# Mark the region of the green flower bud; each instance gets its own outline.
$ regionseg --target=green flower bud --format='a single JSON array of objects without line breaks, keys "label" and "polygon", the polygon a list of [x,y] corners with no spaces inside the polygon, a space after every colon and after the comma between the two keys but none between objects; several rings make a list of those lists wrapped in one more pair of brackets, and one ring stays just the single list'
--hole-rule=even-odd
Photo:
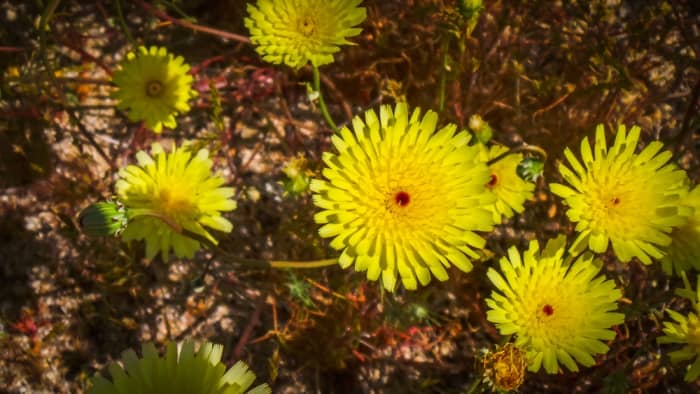
[{"label": "green flower bud", "polygon": [[298,156],[290,160],[284,169],[282,170],[288,179],[284,183],[285,190],[291,194],[300,194],[308,190],[310,182],[310,178],[307,174],[307,159],[302,155],[298,155]]},{"label": "green flower bud", "polygon": [[519,177],[527,181],[536,182],[539,177],[543,174],[544,168],[544,162],[536,158],[532,157],[525,157],[518,165],[516,171]]},{"label": "green flower bud", "polygon": [[81,212],[78,218],[79,224],[83,233],[89,236],[101,236],[118,235],[126,228],[128,221],[125,207],[121,203],[113,201],[104,201],[90,205]]}]

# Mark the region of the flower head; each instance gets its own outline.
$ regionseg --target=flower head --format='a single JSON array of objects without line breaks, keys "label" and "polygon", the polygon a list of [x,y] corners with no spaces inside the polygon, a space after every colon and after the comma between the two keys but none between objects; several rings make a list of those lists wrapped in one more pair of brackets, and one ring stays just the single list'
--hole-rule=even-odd
[{"label": "flower head", "polygon": [[129,224],[122,234],[123,240],[144,239],[146,243],[146,256],[152,259],[159,251],[165,261],[169,251],[173,247],[176,256],[191,258],[199,247],[199,242],[180,234],[177,230],[184,229],[207,238],[216,244],[216,241],[203,226],[229,233],[232,229],[232,224],[220,214],[224,211],[230,211],[236,208],[236,202],[231,199],[234,193],[233,188],[223,187],[224,179],[211,173],[212,162],[206,149],[199,150],[195,155],[189,150],[187,145],[176,149],[174,145],[171,153],[166,153],[160,144],[152,144],[151,155],[141,151],[136,154],[138,165],[130,165],[120,171],[116,189],[119,201],[127,208],[130,219]]},{"label": "flower head", "polygon": [[331,247],[343,251],[338,261],[344,269],[354,264],[357,271],[367,271],[368,280],[377,280],[381,274],[384,287],[393,291],[398,273],[406,289],[415,289],[419,281],[423,286],[431,281],[431,273],[440,280],[448,279],[447,269],[451,263],[467,273],[472,268],[471,259],[479,257],[476,250],[484,247],[485,241],[474,231],[491,231],[493,223],[492,214],[485,208],[495,200],[485,188],[490,173],[485,164],[478,161],[478,147],[468,145],[469,133],[463,132],[455,133],[456,125],[445,126],[436,132],[437,114],[428,111],[422,118],[419,110],[415,110],[410,117],[406,104],[398,104],[393,112],[390,106],[381,106],[379,117],[371,110],[366,112],[364,123],[359,116],[352,121],[354,132],[345,127],[331,139],[339,154],[325,153],[323,159],[327,166],[322,172],[328,181],[315,179],[311,183],[314,203],[323,210],[314,216],[317,223],[323,224],[319,231],[322,237],[332,237]]},{"label": "flower head", "polygon": [[671,235],[672,240],[670,245],[665,250],[666,254],[661,261],[663,270],[668,274],[677,273],[694,269],[700,271],[700,237],[700,187],[697,186],[682,199],[681,204],[692,208],[694,212],[690,217],[687,223],[672,230]]},{"label": "flower head", "polygon": [[157,393],[180,394],[271,394],[269,386],[262,384],[246,392],[255,380],[255,374],[248,370],[248,366],[240,361],[227,371],[225,365],[221,361],[223,346],[209,343],[205,343],[195,352],[193,342],[184,342],[179,350],[174,342],[168,345],[165,356],[161,358],[153,344],[149,343],[142,346],[143,357],[139,358],[133,350],[127,350],[122,355],[122,366],[115,364],[110,365],[109,370],[112,380],[106,379],[98,374],[92,380],[93,387],[88,390],[88,394],[152,394]]},{"label": "flower head", "polygon": [[531,241],[528,250],[521,256],[515,247],[510,248],[507,256],[500,260],[501,275],[491,267],[487,274],[496,289],[486,301],[489,308],[487,319],[496,325],[502,335],[516,334],[515,345],[527,351],[530,370],[536,372],[543,365],[547,373],[557,373],[560,363],[573,372],[578,370],[577,362],[585,366],[594,365],[593,355],[607,353],[608,347],[603,341],[614,339],[615,334],[609,327],[623,322],[624,314],[610,312],[617,308],[616,301],[623,295],[613,282],[598,275],[599,269],[590,252],[582,255],[573,263],[564,258],[565,240],[562,236],[549,241],[544,251],[540,252],[538,241]]},{"label": "flower head", "polygon": [[118,70],[114,74],[112,79],[119,89],[112,96],[118,100],[118,108],[128,110],[128,118],[133,121],[144,121],[147,127],[158,133],[162,132],[162,127],[174,128],[176,124],[175,115],[185,113],[191,110],[187,100],[196,96],[196,92],[191,88],[193,77],[188,74],[189,67],[181,56],[175,57],[164,48],[153,46],[149,48],[141,46],[136,53],[131,52]]},{"label": "flower head", "polygon": [[678,204],[680,196],[685,192],[685,173],[674,165],[668,163],[672,155],[669,151],[659,152],[663,147],[661,142],[655,141],[646,146],[639,154],[635,154],[640,134],[640,127],[632,127],[627,134],[624,126],[619,127],[613,146],[608,151],[603,125],[597,127],[595,144],[593,151],[586,137],[581,144],[581,163],[567,147],[564,153],[572,169],[561,163],[559,170],[563,177],[571,186],[551,184],[551,191],[564,199],[569,208],[567,214],[570,220],[577,223],[576,230],[579,234],[572,246],[573,251],[581,251],[587,248],[598,253],[606,252],[610,243],[618,258],[625,263],[636,257],[646,264],[651,264],[651,258],[660,259],[664,254],[660,248],[672,242],[669,234],[673,227],[684,225],[691,210]]},{"label": "flower head", "polygon": [[366,9],[358,6],[362,0],[299,0],[295,1],[279,0],[258,0],[256,5],[248,4],[247,8],[249,16],[245,18],[245,24],[251,35],[251,40],[257,51],[266,61],[276,64],[285,64],[297,70],[310,62],[316,67],[334,62],[333,54],[340,50],[339,45],[351,44],[346,38],[358,35],[362,29],[355,27],[366,19]]},{"label": "flower head", "polygon": [[[535,185],[520,178],[517,173],[518,166],[523,159],[523,155],[519,153],[517,154],[510,154],[502,158],[489,166],[490,176],[486,185],[488,190],[496,196],[496,202],[488,207],[492,212],[495,223],[500,223],[503,216],[509,218],[513,216],[515,212],[521,213],[524,209],[524,202],[532,197],[534,191]],[[494,145],[488,148],[484,145],[480,145],[481,149],[480,156],[481,161],[485,163],[507,152],[508,148],[502,146]]]},{"label": "flower head", "polygon": [[689,290],[690,286],[684,276],[686,283],[686,293],[690,293],[688,297],[693,304],[694,312],[691,312],[686,316],[672,310],[665,309],[673,321],[665,321],[663,331],[665,335],[658,338],[658,343],[662,344],[675,343],[684,344],[682,349],[669,353],[672,363],[680,362],[688,360],[695,359],[685,375],[685,380],[689,382],[696,380],[700,375],[700,276],[699,274],[696,293]]}]

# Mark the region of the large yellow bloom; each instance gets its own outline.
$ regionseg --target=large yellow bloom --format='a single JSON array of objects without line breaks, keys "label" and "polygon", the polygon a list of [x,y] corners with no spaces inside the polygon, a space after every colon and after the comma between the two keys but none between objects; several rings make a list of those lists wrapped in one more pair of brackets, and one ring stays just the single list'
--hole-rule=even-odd
[{"label": "large yellow bloom", "polygon": [[362,30],[355,27],[366,19],[366,9],[358,6],[362,0],[258,0],[256,5],[248,4],[249,17],[245,18],[245,24],[251,35],[251,40],[257,51],[266,61],[276,64],[285,64],[297,70],[310,62],[317,67],[334,61],[333,54],[340,50],[340,45],[351,44],[346,38],[358,35]]},{"label": "large yellow bloom", "polygon": [[613,282],[599,275],[599,266],[590,253],[583,254],[574,262],[564,257],[566,240],[562,236],[548,242],[545,250],[540,253],[538,241],[531,241],[529,248],[522,256],[514,246],[508,250],[508,256],[500,259],[501,274],[491,267],[487,274],[496,289],[486,301],[489,308],[487,319],[496,325],[502,335],[516,335],[515,345],[528,352],[529,370],[537,372],[542,365],[548,373],[558,373],[560,363],[573,372],[578,370],[577,362],[585,366],[594,365],[593,355],[606,353],[609,349],[603,341],[612,340],[616,335],[609,327],[624,322],[624,314],[610,312],[617,309],[616,301],[623,295]]},{"label": "large yellow bloom", "polygon": [[635,126],[627,134],[624,126],[619,126],[614,145],[608,151],[605,136],[604,127],[600,124],[596,131],[596,141],[593,151],[586,137],[581,144],[581,163],[567,147],[564,153],[571,167],[560,164],[559,171],[571,187],[555,183],[550,185],[551,191],[565,199],[564,203],[569,206],[567,214],[570,220],[577,223],[576,230],[579,234],[572,246],[572,251],[582,251],[587,247],[598,253],[606,252],[610,242],[615,253],[621,261],[628,262],[634,257],[649,265],[652,258],[659,259],[665,255],[660,248],[668,245],[671,241],[669,234],[673,227],[683,225],[691,212],[690,208],[679,205],[679,199],[685,192],[685,173],[672,164],[667,164],[672,155],[669,151],[659,152],[663,147],[661,142],[656,141],[649,144],[639,154],[635,154],[640,134],[640,128]]},{"label": "large yellow bloom", "polygon": [[483,248],[485,241],[474,231],[490,231],[494,220],[486,207],[494,201],[494,196],[485,189],[490,175],[487,166],[478,160],[478,146],[468,146],[470,135],[465,132],[455,133],[456,125],[447,125],[436,132],[437,114],[429,110],[422,118],[416,109],[410,117],[406,104],[398,104],[393,112],[390,106],[381,106],[379,117],[372,110],[365,112],[365,122],[358,116],[352,122],[354,132],[345,127],[331,139],[339,154],[325,153],[323,159],[327,166],[322,173],[329,181],[314,179],[311,184],[314,203],[323,210],[314,216],[317,223],[324,224],[319,231],[322,237],[332,237],[331,247],[342,251],[339,261],[344,269],[355,263],[356,271],[367,271],[368,280],[377,280],[381,274],[385,289],[394,290],[398,273],[406,289],[416,289],[417,283],[428,284],[432,274],[441,281],[449,278],[446,269],[452,264],[466,272],[472,269],[471,259],[479,257],[475,249]]},{"label": "large yellow bloom", "polygon": [[159,251],[164,260],[168,260],[168,251],[173,248],[176,256],[191,258],[199,248],[199,242],[180,234],[176,230],[185,229],[217,242],[203,226],[229,233],[232,229],[232,224],[220,214],[224,211],[230,211],[236,208],[236,202],[231,199],[234,193],[233,188],[223,187],[224,179],[211,173],[212,162],[206,149],[199,150],[195,155],[187,147],[173,148],[171,153],[166,153],[160,144],[152,144],[151,155],[141,151],[136,154],[138,165],[130,165],[120,171],[120,178],[115,185],[119,201],[126,207],[129,218],[129,224],[122,234],[123,240],[144,239],[146,243],[146,256],[152,259]]},{"label": "large yellow bloom", "polygon": [[665,335],[658,338],[658,343],[663,344],[684,344],[683,348],[670,353],[671,361],[675,363],[694,359],[685,376],[685,380],[689,382],[696,380],[700,375],[700,276],[698,276],[697,289],[693,292],[685,276],[686,288],[683,292],[685,293],[684,297],[690,299],[693,304],[694,312],[691,312],[686,316],[672,310],[665,309],[673,321],[665,321],[663,331]]},{"label": "large yellow bloom", "polygon": [[188,100],[196,96],[196,92],[191,88],[193,78],[188,72],[190,68],[181,56],[175,57],[164,48],[155,46],[148,48],[142,46],[138,48],[138,53],[129,53],[119,69],[114,74],[112,79],[119,89],[112,96],[118,100],[118,108],[127,110],[129,119],[133,121],[144,121],[147,127],[158,133],[162,132],[162,127],[174,128],[176,124],[175,115],[187,113],[190,109]]},{"label": "large yellow bloom", "polygon": [[[486,188],[496,196],[496,201],[488,208],[492,211],[495,223],[501,223],[502,217],[509,218],[513,216],[515,212],[520,213],[524,212],[524,205],[525,201],[531,198],[533,194],[535,186],[532,182],[525,181],[517,175],[517,168],[519,164],[523,159],[523,155],[521,153],[508,155],[489,166],[490,176]],[[507,152],[508,148],[498,145],[494,145],[489,148],[482,144],[480,144],[481,149],[480,154],[481,161],[485,163]]]},{"label": "large yellow bloom", "polygon": [[127,350],[122,355],[122,366],[113,363],[109,368],[112,380],[106,379],[98,374],[92,380],[93,387],[88,390],[88,394],[238,394],[271,394],[270,386],[263,384],[249,390],[255,379],[255,374],[248,370],[248,366],[240,361],[227,371],[226,367],[221,361],[224,346],[208,343],[202,344],[196,352],[192,342],[184,342],[179,350],[175,343],[169,343],[164,357],[159,357],[155,346],[150,343],[142,345],[143,358],[139,358],[133,350]]},{"label": "large yellow bloom", "polygon": [[661,261],[663,270],[668,274],[677,273],[694,269],[700,271],[700,187],[696,186],[693,190],[688,193],[683,199],[681,204],[692,208],[694,212],[689,219],[687,223],[674,229],[671,234],[672,242],[665,250],[667,253]]}]

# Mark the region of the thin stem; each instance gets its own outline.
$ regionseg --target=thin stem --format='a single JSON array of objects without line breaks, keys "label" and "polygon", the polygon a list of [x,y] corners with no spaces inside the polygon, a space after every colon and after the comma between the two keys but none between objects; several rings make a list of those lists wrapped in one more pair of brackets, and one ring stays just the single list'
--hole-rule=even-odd
[{"label": "thin stem", "polygon": [[480,388],[482,381],[480,378],[476,378],[474,382],[468,389],[466,393],[467,394],[471,394],[476,393],[479,388]]},{"label": "thin stem", "polygon": [[489,165],[489,166],[499,161],[509,155],[518,153],[527,152],[533,153],[539,155],[545,162],[547,158],[547,152],[542,148],[538,146],[534,145],[526,145],[528,144],[522,146],[511,149],[501,154],[490,160],[485,164]]},{"label": "thin stem", "polygon": [[320,108],[325,119],[329,126],[335,131],[339,130],[338,129],[336,124],[331,117],[326,106],[324,98],[321,90],[320,81],[320,74],[319,70],[317,66],[313,65],[313,89],[318,93],[319,103]]},{"label": "thin stem", "polygon": [[122,28],[132,49],[136,49],[136,44],[127,25],[123,15],[121,4],[121,0],[116,0],[115,3],[116,8],[119,21]]},{"label": "thin stem", "polygon": [[259,268],[292,269],[312,269],[338,265],[338,258],[323,259],[319,260],[305,261],[266,260],[264,259],[248,259],[235,257],[220,247],[210,239],[202,235],[183,228],[166,216],[152,211],[150,212],[142,211],[137,214],[130,217],[132,219],[137,216],[150,216],[161,220],[177,233],[197,241],[204,245],[209,249],[224,258],[227,262],[236,263],[240,263]]},{"label": "thin stem", "polygon": [[442,47],[442,58],[440,71],[439,92],[439,111],[441,114],[444,110],[445,104],[446,91],[447,73],[446,66],[448,53],[448,49],[449,37],[446,36],[443,40],[441,47]]}]

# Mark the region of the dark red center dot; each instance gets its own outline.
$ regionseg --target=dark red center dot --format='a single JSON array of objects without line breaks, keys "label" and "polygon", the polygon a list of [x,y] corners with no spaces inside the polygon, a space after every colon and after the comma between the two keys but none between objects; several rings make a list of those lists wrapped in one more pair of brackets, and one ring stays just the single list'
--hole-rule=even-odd
[{"label": "dark red center dot", "polygon": [[489,180],[486,185],[488,186],[486,187],[492,187],[496,185],[498,181],[498,177],[494,174],[491,174],[489,178]]},{"label": "dark red center dot", "polygon": [[613,205],[618,205],[620,203],[620,199],[618,197],[614,197],[611,201]]},{"label": "dark red center dot", "polygon": [[402,206],[402,207],[408,205],[410,201],[410,195],[403,191],[399,191],[401,192],[396,193],[395,198],[397,205]]},{"label": "dark red center dot", "polygon": [[551,305],[547,304],[542,308],[543,313],[548,316],[551,316],[554,312],[553,308]]}]

